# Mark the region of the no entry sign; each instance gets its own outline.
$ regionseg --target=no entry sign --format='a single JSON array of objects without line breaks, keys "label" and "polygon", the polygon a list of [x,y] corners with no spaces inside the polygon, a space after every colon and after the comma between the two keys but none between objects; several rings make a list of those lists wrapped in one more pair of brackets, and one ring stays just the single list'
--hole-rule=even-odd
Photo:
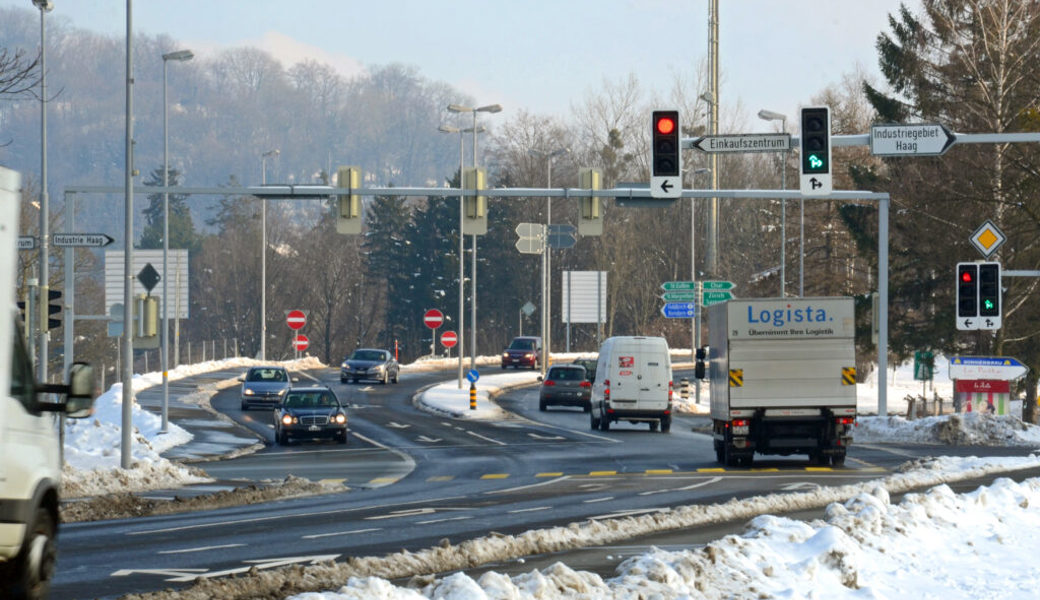
[{"label": "no entry sign", "polygon": [[426,326],[432,329],[436,329],[440,327],[444,319],[443,313],[436,309],[429,309],[424,315],[423,321]]},{"label": "no entry sign", "polygon": [[287,313],[286,320],[288,327],[294,330],[300,330],[306,323],[306,316],[304,312],[300,310],[292,310]]},{"label": "no entry sign", "polygon": [[456,331],[445,331],[441,336],[441,342],[444,347],[449,348],[455,347],[458,341]]},{"label": "no entry sign", "polygon": [[300,334],[293,337],[292,344],[295,351],[300,352],[305,351],[309,346],[309,340],[304,334]]}]

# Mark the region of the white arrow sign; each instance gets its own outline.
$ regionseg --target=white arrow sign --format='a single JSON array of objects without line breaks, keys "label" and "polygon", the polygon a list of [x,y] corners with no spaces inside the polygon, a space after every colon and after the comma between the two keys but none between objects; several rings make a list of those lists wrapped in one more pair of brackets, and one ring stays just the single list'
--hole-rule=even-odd
[{"label": "white arrow sign", "polygon": [[52,242],[57,247],[103,247],[112,243],[115,240],[106,234],[92,233],[57,233],[52,235]]},{"label": "white arrow sign", "polygon": [[941,124],[915,124],[911,125],[874,125],[871,129],[870,138],[871,154],[878,156],[934,156],[944,154],[956,140],[956,136],[951,133]]}]

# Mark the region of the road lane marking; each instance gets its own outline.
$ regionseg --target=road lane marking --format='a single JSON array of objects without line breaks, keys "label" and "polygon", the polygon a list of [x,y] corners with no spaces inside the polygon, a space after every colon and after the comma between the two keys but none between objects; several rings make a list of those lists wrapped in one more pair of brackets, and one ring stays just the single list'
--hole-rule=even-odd
[{"label": "road lane marking", "polygon": [[486,474],[481,476],[480,479],[505,479],[509,477],[509,474],[499,474]]},{"label": "road lane marking", "polygon": [[505,443],[482,435],[468,430],[465,432],[475,437],[503,446],[508,445]]},{"label": "road lane marking", "polygon": [[583,503],[595,503],[609,501],[614,499],[614,496],[608,496],[610,497],[605,497],[601,498],[591,499],[583,501]]},{"label": "road lane marking", "polygon": [[329,533],[308,535],[302,536],[302,539],[315,539],[329,537],[348,535],[381,531],[383,528],[367,528],[365,529],[361,529]]},{"label": "road lane marking", "polygon": [[319,479],[319,483],[325,484],[336,485],[336,484],[341,485],[345,483],[348,480],[344,478],[334,478],[330,479]]},{"label": "road lane marking", "polygon": [[644,472],[648,475],[665,475],[672,474],[674,471],[671,469],[648,469]]},{"label": "road lane marking", "polygon": [[417,441],[425,443],[438,443],[444,440],[440,438],[432,438],[422,435],[417,438]]},{"label": "road lane marking", "polygon": [[543,511],[553,509],[549,506],[541,506],[543,507],[538,507],[522,509],[517,509],[508,511],[509,514],[532,512]]},{"label": "road lane marking", "polygon": [[452,521],[456,521],[472,519],[472,516],[458,516],[456,517],[449,517],[445,518],[422,521],[418,521],[417,524],[433,524]]},{"label": "road lane marking", "polygon": [[587,474],[590,476],[596,477],[603,476],[612,476],[617,474],[617,471],[592,471]]},{"label": "road lane marking", "polygon": [[213,550],[240,547],[244,546],[244,544],[237,543],[235,544],[229,544],[182,549],[176,550],[171,550],[159,551],[158,554],[177,554],[184,553],[201,552]]},{"label": "road lane marking", "polygon": [[444,482],[451,481],[456,477],[452,476],[434,476],[427,478],[426,482]]},{"label": "road lane marking", "polygon": [[391,421],[391,422],[387,424],[387,427],[398,429],[406,429],[412,426],[409,424],[400,424],[393,421]]},{"label": "road lane marking", "polygon": [[379,477],[371,479],[368,483],[371,485],[388,485],[396,482],[400,480],[400,477]]},{"label": "road lane marking", "polygon": [[528,432],[528,436],[529,436],[535,439],[542,440],[564,440],[567,439],[563,436],[544,436],[537,433],[532,432]]},{"label": "road lane marking", "polygon": [[487,495],[503,494],[526,490],[533,488],[541,487],[553,484],[557,482],[569,479],[569,476],[564,476],[536,483],[499,490],[493,490],[484,493]]},{"label": "road lane marking", "polygon": [[726,472],[724,468],[700,468],[695,470],[699,473],[724,473]]},{"label": "road lane marking", "polygon": [[547,472],[543,473],[539,473],[535,475],[536,478],[551,477],[561,477],[565,474],[562,472]]},{"label": "road lane marking", "polygon": [[684,487],[663,489],[659,490],[651,490],[638,493],[638,495],[643,496],[655,495],[656,494],[691,490],[718,482],[722,480],[722,477],[713,477],[713,478]]}]

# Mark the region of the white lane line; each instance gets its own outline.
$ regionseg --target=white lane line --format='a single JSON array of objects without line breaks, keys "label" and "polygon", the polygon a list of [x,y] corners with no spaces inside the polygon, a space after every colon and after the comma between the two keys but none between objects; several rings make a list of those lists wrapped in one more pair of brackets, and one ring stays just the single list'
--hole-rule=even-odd
[{"label": "white lane line", "polygon": [[439,519],[430,520],[422,521],[418,521],[417,524],[432,524],[452,521],[456,521],[467,520],[473,518],[470,516],[459,516],[457,517],[451,517]]},{"label": "white lane line", "polygon": [[677,488],[673,488],[658,490],[653,490],[641,492],[637,495],[643,496],[647,496],[655,494],[689,490],[694,489],[715,483],[722,480],[722,477],[713,477],[713,478],[688,486]]},{"label": "white lane line", "polygon": [[245,546],[243,544],[237,543],[235,544],[230,544],[211,546],[200,547],[175,550],[159,551],[158,554],[174,554],[198,552],[220,549],[239,547]]},{"label": "white lane line", "polygon": [[466,433],[475,437],[497,444],[504,446],[508,444],[476,433],[472,431],[467,430]]},{"label": "white lane line", "polygon": [[585,503],[595,503],[613,500],[615,498],[612,496],[608,497],[593,499],[582,501]]},{"label": "white lane line", "polygon": [[551,510],[553,508],[549,506],[542,506],[544,507],[539,507],[523,509],[517,509],[508,511],[509,514],[523,513],[530,512],[534,512],[547,510]]},{"label": "white lane line", "polygon": [[364,529],[361,529],[337,532],[321,534],[306,535],[301,537],[303,539],[315,539],[328,537],[348,535],[381,531],[383,528],[368,528]]},{"label": "white lane line", "polygon": [[556,478],[532,484],[499,490],[494,490],[484,493],[488,495],[499,494],[504,494],[553,484],[570,478],[570,476],[562,476]]}]

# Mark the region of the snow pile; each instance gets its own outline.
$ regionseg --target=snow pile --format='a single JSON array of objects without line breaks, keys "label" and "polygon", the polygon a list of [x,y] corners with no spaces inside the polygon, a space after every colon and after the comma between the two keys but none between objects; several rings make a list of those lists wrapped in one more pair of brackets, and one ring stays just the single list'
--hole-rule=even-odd
[{"label": "snow pile", "polygon": [[489,571],[475,580],[462,572],[406,589],[378,577],[351,577],[339,591],[293,595],[290,600],[395,600],[435,598],[446,600],[605,598],[747,598],[849,598],[937,597],[964,600],[984,597],[1035,598],[1035,568],[1031,561],[1040,548],[1040,480],[1034,478],[1021,483],[1000,479],[969,494],[958,495],[942,484],[923,494],[909,494],[895,506],[882,483],[862,484],[864,489],[846,501],[827,506],[825,519],[807,522],[769,515],[754,517],[742,534],[723,537],[702,547],[673,551],[655,549],[620,564],[615,577],[607,579],[557,563],[546,569],[511,577]]},{"label": "snow pile", "polygon": [[859,417],[853,434],[856,443],[895,443],[994,446],[1025,446],[1040,447],[1040,427],[1027,424],[1013,416],[998,416],[985,413],[974,412],[908,420],[900,416],[877,417]]}]

